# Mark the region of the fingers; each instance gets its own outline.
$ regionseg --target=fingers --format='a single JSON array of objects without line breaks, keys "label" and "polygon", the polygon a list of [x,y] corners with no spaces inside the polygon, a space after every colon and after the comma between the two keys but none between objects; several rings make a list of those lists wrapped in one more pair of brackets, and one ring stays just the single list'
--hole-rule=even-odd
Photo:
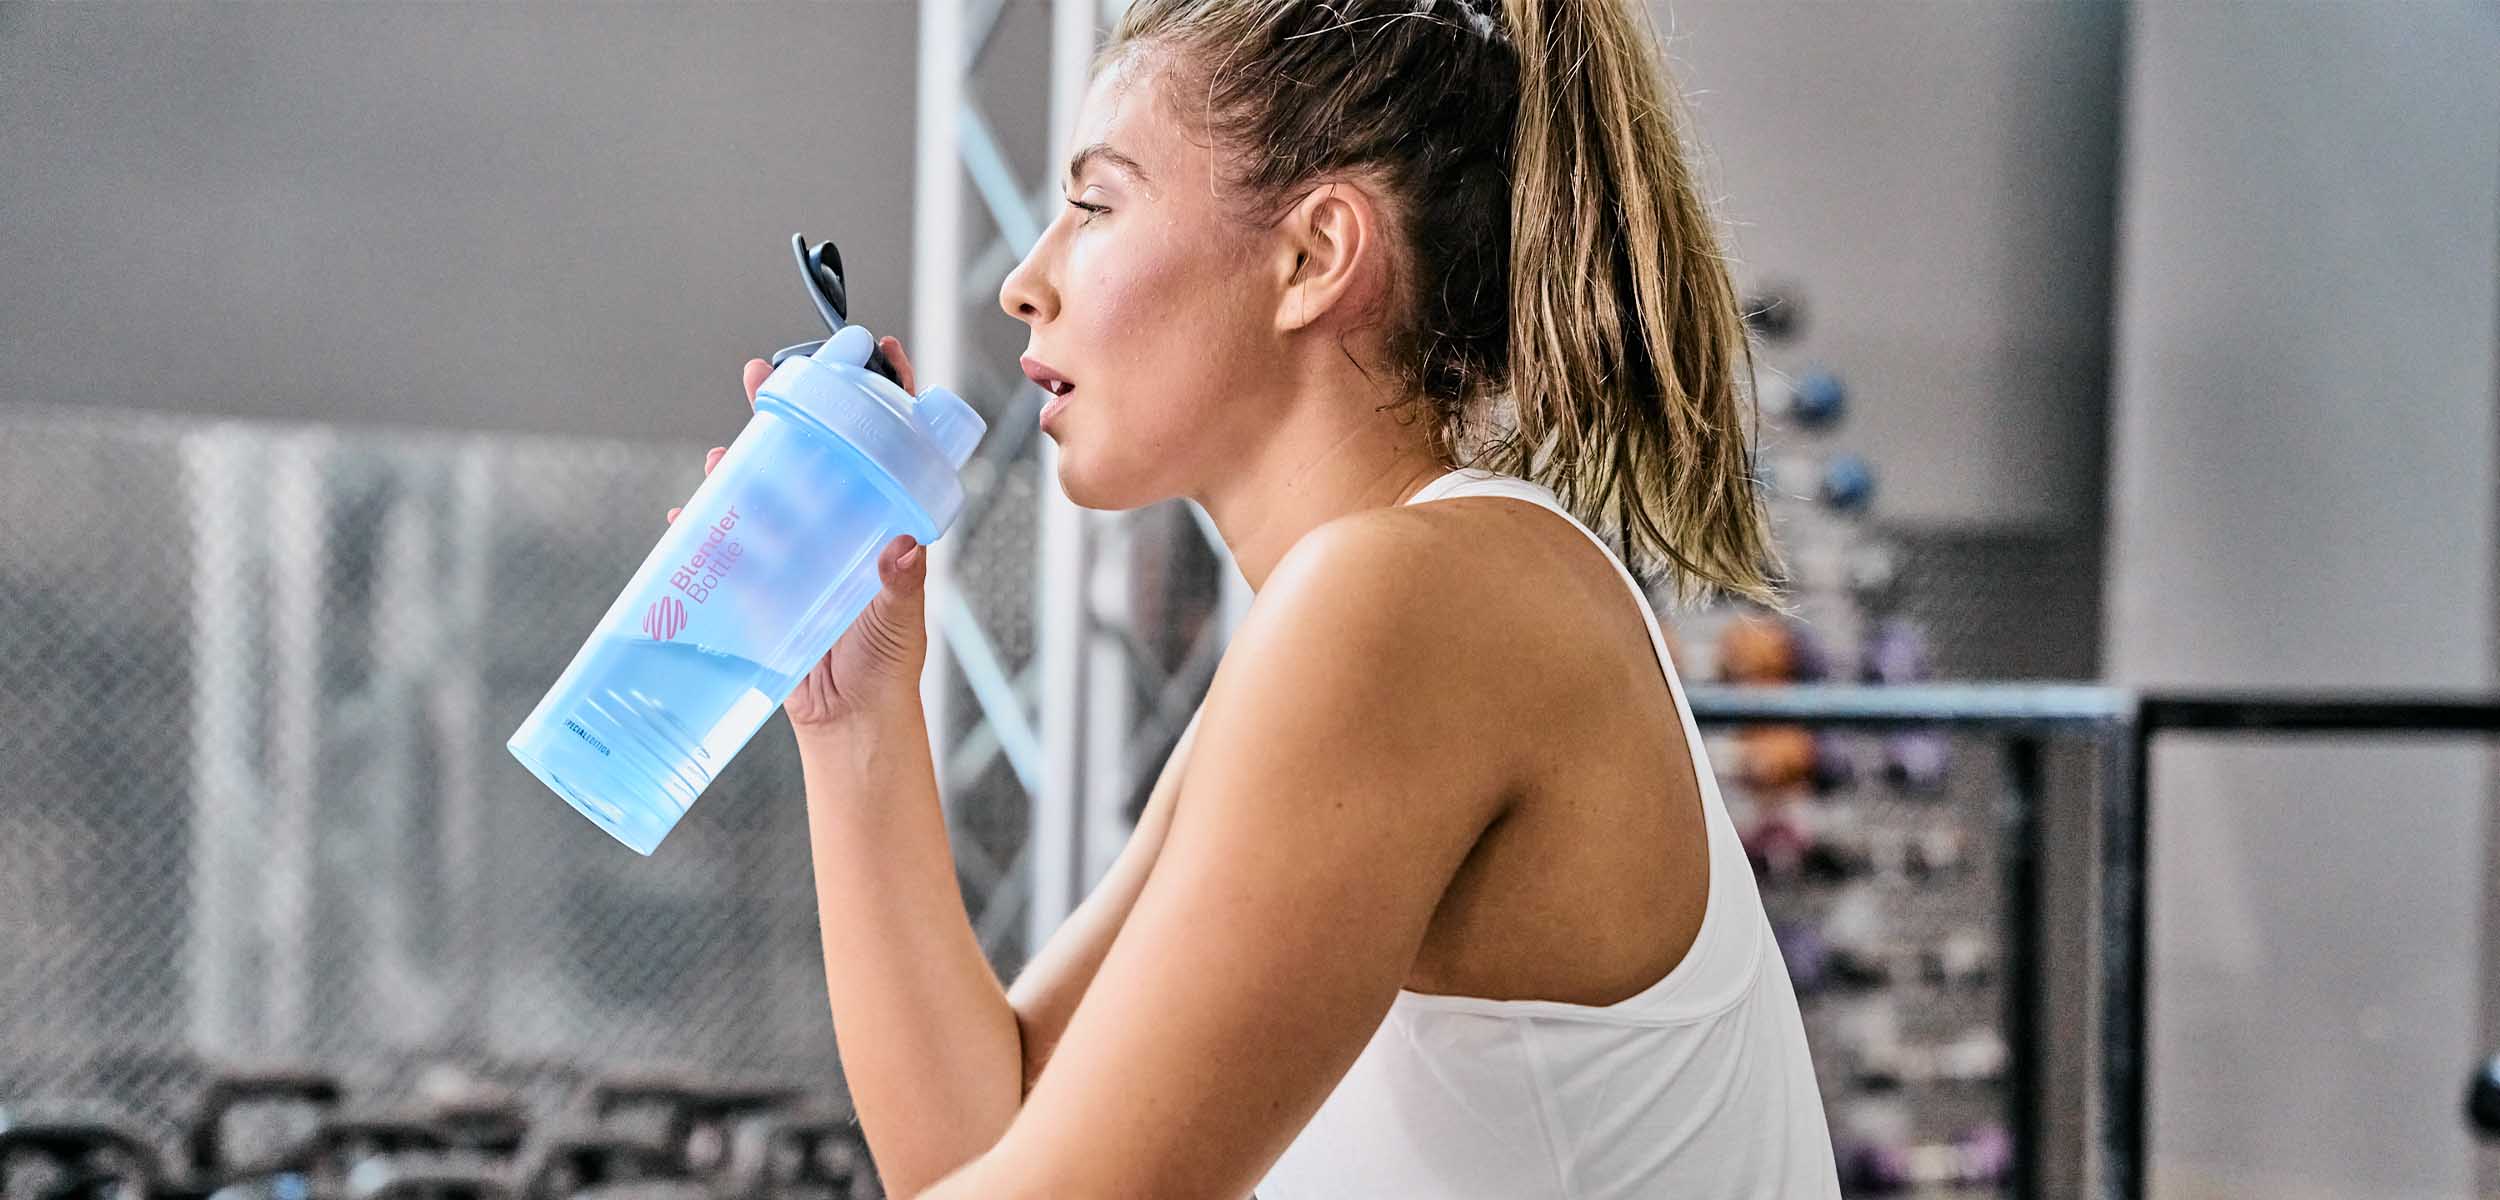
[{"label": "fingers", "polygon": [[907,393],[917,396],[916,377],[907,355],[898,338],[888,336],[880,339],[880,347],[886,360],[893,368],[898,382]]},{"label": "fingers", "polygon": [[755,405],[757,393],[762,383],[772,375],[773,367],[769,361],[761,358],[748,360],[743,366],[743,385],[751,408]]},{"label": "fingers", "polygon": [[673,523],[683,511],[681,507],[673,507],[666,513],[666,522]]}]

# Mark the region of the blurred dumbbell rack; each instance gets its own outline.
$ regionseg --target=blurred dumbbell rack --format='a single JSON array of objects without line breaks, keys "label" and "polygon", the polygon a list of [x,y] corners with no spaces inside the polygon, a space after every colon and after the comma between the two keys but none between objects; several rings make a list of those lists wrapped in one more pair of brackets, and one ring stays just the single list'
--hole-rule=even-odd
[{"label": "blurred dumbbell rack", "polygon": [[[1914,731],[1888,733],[1760,726],[1711,730],[1704,739],[1734,823],[1746,838],[1762,894],[1797,991],[1848,1195],[1994,1196],[2006,1194],[2012,1157],[2005,1078],[2005,881],[1994,835],[2005,784],[2000,758],[1985,740]],[[1757,299],[1757,478],[1783,559],[1792,617],[1733,601],[1677,610],[1663,590],[1652,597],[1673,631],[1679,669],[1686,681],[1748,685],[1795,683],[1915,683],[1936,677],[1938,655],[1902,584],[1912,552],[1874,523],[1879,468],[1849,448],[1846,419],[1855,398],[1835,370],[1809,361],[1785,362],[1778,348],[1796,334],[1798,302],[1793,296]]]}]

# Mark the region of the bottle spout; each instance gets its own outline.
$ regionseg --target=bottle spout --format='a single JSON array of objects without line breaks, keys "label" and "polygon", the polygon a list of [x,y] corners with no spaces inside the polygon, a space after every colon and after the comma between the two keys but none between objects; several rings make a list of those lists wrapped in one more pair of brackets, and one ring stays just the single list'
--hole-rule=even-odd
[{"label": "bottle spout", "polygon": [[875,348],[874,335],[864,327],[845,324],[809,356],[818,362],[837,362],[854,367],[864,367]]},{"label": "bottle spout", "polygon": [[936,444],[951,467],[960,472],[986,432],[986,423],[969,404],[946,388],[932,387],[921,394],[914,402],[913,417]]}]

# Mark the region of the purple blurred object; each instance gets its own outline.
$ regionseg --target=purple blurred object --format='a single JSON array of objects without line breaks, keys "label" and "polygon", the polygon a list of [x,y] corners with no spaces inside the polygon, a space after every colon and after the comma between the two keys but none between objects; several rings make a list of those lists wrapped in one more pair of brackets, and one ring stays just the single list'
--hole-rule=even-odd
[{"label": "purple blurred object", "polygon": [[1828,949],[1819,931],[1810,925],[1797,923],[1776,923],[1774,927],[1775,939],[1788,970],[1794,988],[1800,995],[1820,991],[1824,985]]},{"label": "purple blurred object", "polygon": [[2015,1148],[2013,1136],[2004,1126],[1988,1124],[1974,1127],[1954,1140],[1959,1169],[1953,1182],[1964,1185],[1983,1185],[2001,1184],[2011,1175]]},{"label": "purple blurred object", "polygon": [[1812,787],[1819,794],[1827,795],[1851,787],[1857,780],[1857,763],[1847,736],[1827,731],[1816,735],[1814,764],[1811,776]]},{"label": "purple blurred object", "polygon": [[1791,645],[1791,680],[1797,682],[1821,682],[1831,679],[1833,671],[1832,658],[1824,640],[1812,627],[1800,621],[1788,622]]},{"label": "purple blurred object", "polygon": [[1850,1196],[1877,1196],[1898,1194],[1910,1186],[1910,1166],[1906,1152],[1900,1147],[1873,1142],[1852,1140],[1845,1142],[1836,1149],[1836,1163],[1841,1187]]},{"label": "purple blurred object", "polygon": [[1890,618],[1880,623],[1866,644],[1862,672],[1863,682],[1896,685],[1926,681],[1934,676],[1933,662],[1927,637],[1922,627],[1916,623],[1902,618]]},{"label": "purple blurred object", "polygon": [[1944,734],[1930,731],[1906,731],[1887,737],[1885,753],[1885,777],[1891,783],[1910,792],[1931,795],[1942,791],[1950,759],[1949,743]]}]

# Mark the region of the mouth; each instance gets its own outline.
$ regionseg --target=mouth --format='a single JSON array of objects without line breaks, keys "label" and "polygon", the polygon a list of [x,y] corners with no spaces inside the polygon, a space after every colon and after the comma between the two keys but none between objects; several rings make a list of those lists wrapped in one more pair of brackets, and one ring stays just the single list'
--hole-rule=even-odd
[{"label": "mouth", "polygon": [[1066,377],[1039,360],[1028,355],[1020,358],[1020,364],[1027,378],[1053,396],[1064,398],[1074,391],[1076,385]]}]

